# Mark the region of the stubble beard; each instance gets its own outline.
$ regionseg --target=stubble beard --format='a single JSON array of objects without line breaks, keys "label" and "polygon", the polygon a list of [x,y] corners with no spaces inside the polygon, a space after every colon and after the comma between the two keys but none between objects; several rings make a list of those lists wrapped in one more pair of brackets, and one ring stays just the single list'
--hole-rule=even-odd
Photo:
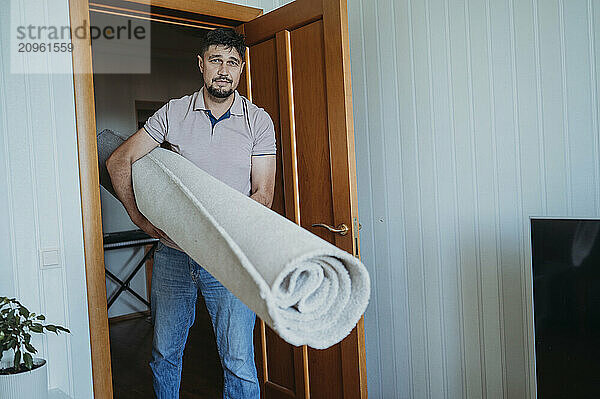
[{"label": "stubble beard", "polygon": [[225,99],[232,95],[234,91],[234,88],[227,89],[221,88],[216,88],[212,85],[207,85],[207,90],[210,95],[216,98],[223,99]]}]

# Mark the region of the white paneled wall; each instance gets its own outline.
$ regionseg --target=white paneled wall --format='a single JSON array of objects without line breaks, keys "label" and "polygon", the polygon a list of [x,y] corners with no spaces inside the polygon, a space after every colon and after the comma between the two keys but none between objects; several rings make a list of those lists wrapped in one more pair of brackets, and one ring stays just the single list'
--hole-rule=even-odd
[{"label": "white paneled wall", "polygon": [[532,330],[529,223],[530,215],[600,217],[598,114],[600,38],[600,0],[484,0],[349,0],[349,17],[355,128],[363,259],[373,276],[373,296],[365,317],[368,367],[369,395],[374,398],[526,398],[535,395]]},{"label": "white paneled wall", "polygon": [[[89,398],[92,394],[92,384],[82,230],[72,73],[58,73],[57,64],[71,66],[71,53],[65,53],[43,58],[41,63],[34,62],[28,55],[17,65],[24,73],[11,73],[11,62],[15,57],[9,45],[18,25],[51,25],[60,26],[69,24],[68,1],[13,0],[0,9],[0,188],[0,295],[15,297],[33,312],[45,314],[49,323],[67,326],[73,334],[56,334],[34,335],[32,342],[39,352],[38,356],[48,360],[49,387],[72,398]],[[42,73],[32,74],[26,73],[35,68],[42,69]],[[14,13],[11,21],[11,9]]]}]

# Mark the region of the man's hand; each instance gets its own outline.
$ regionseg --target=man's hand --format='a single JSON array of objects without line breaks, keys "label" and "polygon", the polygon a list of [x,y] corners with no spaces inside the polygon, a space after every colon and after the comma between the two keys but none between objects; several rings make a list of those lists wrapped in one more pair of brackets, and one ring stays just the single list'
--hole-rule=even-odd
[{"label": "man's hand", "polygon": [[154,238],[162,238],[169,239],[167,235],[163,231],[152,224],[143,214],[139,213],[139,216],[131,219],[138,227],[149,235]]}]

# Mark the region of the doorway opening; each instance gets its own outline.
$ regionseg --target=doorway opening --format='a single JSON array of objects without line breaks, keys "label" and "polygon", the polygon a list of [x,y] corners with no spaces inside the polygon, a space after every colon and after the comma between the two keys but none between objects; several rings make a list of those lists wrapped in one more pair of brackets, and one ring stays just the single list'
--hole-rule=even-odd
[{"label": "doorway opening", "polygon": [[[126,138],[142,127],[148,118],[170,99],[179,98],[199,90],[203,81],[198,68],[197,54],[202,41],[209,28],[156,20],[145,21],[150,31],[149,55],[150,73],[98,73],[108,65],[127,61],[117,46],[113,52],[105,47],[96,47],[92,41],[93,82],[97,133],[109,128]],[[152,257],[136,272],[136,267],[148,251],[153,250],[152,244],[105,250],[104,256],[107,273],[106,284],[108,303],[109,334],[111,355],[113,396],[119,398],[147,398],[153,396],[152,375],[148,364],[151,358],[153,327],[149,308],[152,270]],[[195,323],[190,330],[185,350],[180,393],[190,398],[220,397],[222,390],[223,377],[209,315],[202,300],[197,300]],[[106,190],[101,188],[101,203],[103,232],[105,239],[110,235],[129,232],[139,229],[130,219],[121,203]],[[107,26],[99,20],[106,21],[106,13],[90,8],[90,26]],[[109,16],[114,26],[126,26],[135,15],[114,15]],[[119,281],[129,281],[127,290],[123,290]],[[147,301],[139,299],[131,290]],[[168,148],[168,143],[162,143],[162,147]]]}]

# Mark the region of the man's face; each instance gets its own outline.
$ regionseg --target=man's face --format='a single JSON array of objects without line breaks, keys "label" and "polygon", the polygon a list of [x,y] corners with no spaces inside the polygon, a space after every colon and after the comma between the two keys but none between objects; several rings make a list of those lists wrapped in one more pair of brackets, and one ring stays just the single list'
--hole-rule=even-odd
[{"label": "man's face", "polygon": [[226,98],[230,96],[238,86],[244,64],[240,55],[235,48],[229,48],[219,45],[211,45],[205,52],[203,56],[198,55],[199,68],[203,75],[205,85],[209,93],[213,96],[219,98]]}]

